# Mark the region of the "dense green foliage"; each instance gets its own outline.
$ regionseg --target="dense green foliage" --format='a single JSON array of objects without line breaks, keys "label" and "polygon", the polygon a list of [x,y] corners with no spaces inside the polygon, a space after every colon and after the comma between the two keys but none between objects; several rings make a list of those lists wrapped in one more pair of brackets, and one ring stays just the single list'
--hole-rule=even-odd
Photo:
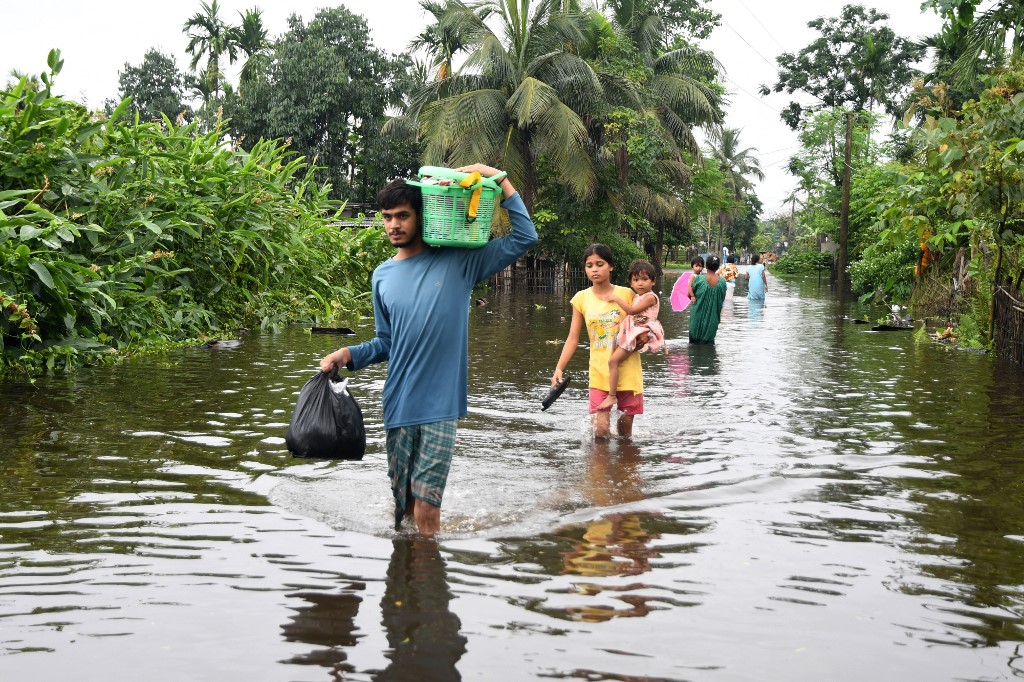
[{"label": "dense green foliage", "polygon": [[[977,100],[967,102],[958,116],[942,116],[944,91],[939,85],[932,89],[935,116],[927,115],[924,126],[915,131],[914,142],[919,150],[914,162],[905,168],[901,186],[891,199],[884,204],[882,229],[879,235],[880,242],[897,245],[909,242],[920,242],[924,255],[923,264],[947,261],[961,248],[969,248],[972,255],[971,273],[982,281],[1002,281],[1003,275],[1018,276],[1013,268],[1014,258],[1004,258],[1004,251],[1008,246],[1014,255],[1024,235],[1024,67],[1018,65],[1012,69],[984,78],[988,87]],[[977,294],[991,303],[990,288],[977,288]],[[994,248],[994,263],[987,255]],[[991,307],[988,322],[991,337]]]},{"label": "dense green foliage", "polygon": [[[850,279],[853,290],[862,297],[909,305],[923,315],[937,314],[961,326],[956,334],[962,343],[976,347],[993,338],[993,286],[1008,284],[1017,291],[1024,279],[1024,70],[1020,64],[1022,4],[1008,0],[983,4],[975,0],[929,0],[921,7],[935,9],[945,21],[941,31],[912,46],[879,24],[886,16],[858,6],[847,6],[839,17],[818,19],[811,24],[821,35],[798,53],[780,56],[780,76],[774,90],[803,91],[819,100],[809,111],[793,104],[782,117],[800,131],[801,150],[791,158],[790,170],[801,183],[793,197],[792,232],[800,248],[778,262],[777,273],[813,267],[817,243],[823,235],[839,240],[846,109],[854,109],[855,123],[851,153],[851,192],[848,216]],[[931,62],[918,79],[910,67],[912,57],[931,47]],[[879,108],[901,123],[895,132],[881,140]],[[780,230],[763,223],[755,241]]]},{"label": "dense green foliage", "polygon": [[831,254],[810,250],[794,249],[779,258],[771,268],[774,273],[783,274],[790,274],[811,273],[830,269],[832,265],[832,258]]},{"label": "dense green foliage", "polygon": [[192,77],[178,70],[175,60],[157,49],[150,49],[145,53],[142,64],[136,66],[126,63],[123,71],[119,73],[120,93],[120,101],[107,103],[108,115],[119,102],[130,98],[132,110],[137,112],[141,121],[160,121],[163,116],[175,121],[181,115],[183,120],[191,120],[193,111],[188,103],[189,91],[197,85]]},{"label": "dense green foliage", "polygon": [[[718,63],[697,45],[720,20],[704,0],[609,0],[598,5],[569,0],[485,0],[475,3],[422,0],[432,20],[412,45],[426,60],[388,55],[371,43],[366,21],[342,7],[320,10],[309,22],[292,15],[287,33],[270,40],[258,9],[247,10],[235,26],[223,17],[217,0],[204,1],[183,28],[194,75],[181,74],[171,58],[155,49],[120,73],[122,104],[109,102],[105,118],[48,93],[61,61],[53,54],[48,73],[10,85],[0,112],[0,297],[4,366],[48,364],[83,351],[160,345],[243,324],[268,324],[368,310],[369,272],[389,251],[379,231],[341,232],[324,224],[342,199],[368,203],[390,178],[411,176],[423,162],[451,166],[480,161],[508,170],[536,219],[542,256],[574,262],[588,242],[609,243],[622,263],[644,256],[657,265],[666,247],[767,251],[786,241],[790,250],[774,267],[776,272],[820,271],[832,265],[818,241],[839,236],[846,108],[856,111],[850,162],[849,273],[855,293],[913,304],[922,278],[968,258],[956,276],[973,278],[972,324],[979,330],[992,283],[1024,272],[1024,185],[1020,161],[1024,150],[1024,77],[1019,67],[995,72],[1020,52],[1019,3],[998,0],[982,11],[975,0],[929,0],[946,20],[942,33],[914,45],[884,25],[886,15],[855,4],[808,24],[820,34],[800,52],[782,54],[776,91],[805,92],[818,100],[809,110],[793,104],[783,115],[799,132],[800,148],[788,164],[799,185],[788,200],[793,211],[763,220],[753,181],[763,177],[756,147],[740,144],[739,131],[721,128],[726,102]],[[928,45],[935,61],[911,89],[915,62]],[[228,82],[222,68],[240,58],[246,61],[237,85]],[[887,117],[902,119],[904,128],[885,136]],[[693,134],[704,126],[709,148],[701,149]]]},{"label": "dense green foliage", "polygon": [[898,246],[875,244],[849,267],[851,288],[865,299],[877,296],[892,303],[906,305],[910,300],[914,283],[914,269],[918,261],[919,250],[916,244],[908,241]]},{"label": "dense green foliage", "polygon": [[262,140],[287,139],[295,151],[316,160],[318,179],[332,185],[335,197],[365,202],[372,201],[378,189],[395,176],[409,176],[419,165],[419,147],[385,139],[381,135],[386,107],[397,105],[401,97],[396,85],[403,73],[402,59],[389,57],[372,45],[366,21],[342,7],[320,10],[307,24],[294,15],[289,19],[289,31],[275,42],[260,77],[253,77],[238,94],[226,97],[225,105],[231,131],[244,147]]},{"label": "dense green foliage", "polygon": [[[0,320],[3,366],[31,369],[82,353],[124,352],[232,330],[241,325],[270,325],[297,319],[328,318],[343,309],[352,313],[368,310],[369,271],[388,253],[385,239],[375,230],[342,233],[326,221],[339,207],[314,180],[310,167],[281,144],[260,141],[248,151],[222,145],[223,128],[201,133],[195,125],[141,123],[124,115],[131,104],[126,100],[107,118],[88,112],[80,105],[49,94],[49,87],[35,93],[24,78],[0,100],[0,290],[8,316]],[[52,52],[47,85],[60,68],[59,54]]]},{"label": "dense green foliage", "polygon": [[[902,114],[900,107],[914,71],[913,64],[922,56],[923,48],[898,36],[884,22],[889,15],[858,5],[846,5],[838,17],[820,17],[809,22],[807,26],[820,32],[820,36],[796,54],[784,53],[778,57],[779,77],[773,89],[777,92],[793,93],[798,90],[812,95],[819,103],[806,110],[797,102],[791,102],[782,113],[783,120],[795,130],[810,110],[848,108],[857,111],[873,111],[876,106],[893,116]],[[762,92],[769,90],[762,85]]]}]

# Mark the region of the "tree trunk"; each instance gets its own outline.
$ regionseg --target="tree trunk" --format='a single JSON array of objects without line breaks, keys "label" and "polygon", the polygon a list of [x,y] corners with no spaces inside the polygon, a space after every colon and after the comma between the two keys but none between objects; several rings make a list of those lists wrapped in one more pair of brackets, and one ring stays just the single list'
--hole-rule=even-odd
[{"label": "tree trunk", "polygon": [[794,242],[795,222],[795,200],[791,204],[791,213],[788,227],[786,247],[787,249],[792,248]]},{"label": "tree trunk", "polygon": [[720,256],[722,252],[722,248],[724,244],[724,226],[727,220],[728,213],[724,211],[720,211],[718,215],[718,232],[716,253]]},{"label": "tree trunk", "polygon": [[657,226],[656,240],[655,242],[653,260],[651,261],[654,266],[659,280],[663,274],[661,259],[661,255],[663,250],[664,240],[665,226],[664,222],[659,222]]},{"label": "tree trunk", "polygon": [[840,233],[836,279],[836,289],[842,297],[846,290],[846,271],[848,255],[849,223],[851,172],[851,157],[853,122],[853,112],[849,110],[846,114],[846,138],[844,154],[844,159],[841,212],[840,219]]},{"label": "tree trunk", "polygon": [[989,343],[994,340],[994,331],[995,321],[994,317],[996,296],[999,285],[1003,256],[1003,250],[1002,243],[997,239],[996,248],[997,246],[996,264],[993,289],[989,307],[988,336]]},{"label": "tree trunk", "polygon": [[528,146],[523,154],[526,161],[524,173],[524,186],[521,193],[523,200],[528,212],[532,215],[537,191],[537,183],[536,174],[533,169],[536,168],[535,161]]}]

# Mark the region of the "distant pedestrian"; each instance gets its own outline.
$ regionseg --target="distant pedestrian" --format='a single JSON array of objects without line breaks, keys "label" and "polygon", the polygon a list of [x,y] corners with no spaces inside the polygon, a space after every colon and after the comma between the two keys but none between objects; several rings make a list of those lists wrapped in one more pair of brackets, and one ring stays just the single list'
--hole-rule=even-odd
[{"label": "distant pedestrian", "polygon": [[736,256],[728,256],[724,261],[718,273],[725,279],[727,287],[726,299],[732,300],[736,283],[739,272],[738,267],[735,262]]},{"label": "distant pedestrian", "polygon": [[695,278],[692,285],[694,295],[689,323],[689,343],[694,344],[714,344],[721,317],[721,313],[727,290],[725,279],[718,274],[720,263],[716,256],[711,256],[707,259],[705,273]]},{"label": "distant pedestrian", "polygon": [[746,270],[746,275],[748,282],[748,300],[764,301],[766,296],[767,288],[767,282],[766,273],[764,265],[760,263],[760,255],[755,253],[751,255],[750,259],[751,263]]}]

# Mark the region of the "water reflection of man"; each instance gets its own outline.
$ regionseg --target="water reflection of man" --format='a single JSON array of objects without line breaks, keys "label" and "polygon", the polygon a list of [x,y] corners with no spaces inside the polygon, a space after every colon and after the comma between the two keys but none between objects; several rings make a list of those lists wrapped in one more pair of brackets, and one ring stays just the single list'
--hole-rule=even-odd
[{"label": "water reflection of man", "polygon": [[336,673],[354,671],[353,667],[348,663],[345,648],[353,647],[357,642],[355,619],[362,598],[355,593],[345,592],[338,594],[316,592],[289,595],[303,599],[306,603],[298,607],[288,623],[282,626],[285,641],[310,643],[318,648],[306,654],[295,656],[287,662],[303,665],[317,665],[331,668]]},{"label": "water reflection of man", "polygon": [[382,622],[386,629],[390,650],[386,655],[391,661],[388,667],[373,679],[380,681],[448,682],[461,679],[455,665],[466,651],[467,638],[459,634],[461,622],[449,607],[451,592],[447,583],[445,565],[435,540],[420,537],[416,538],[396,537],[394,541],[394,548],[386,579],[385,593],[381,603],[383,616]]},{"label": "water reflection of man", "polygon": [[[385,581],[385,591],[381,603],[382,619],[390,649],[384,654],[391,662],[383,671],[370,671],[376,681],[449,682],[462,679],[455,666],[466,650],[467,639],[459,634],[461,622],[449,607],[451,593],[447,583],[445,565],[436,542],[426,538],[396,537]],[[341,594],[305,593],[297,595],[309,603],[296,608],[290,622],[282,627],[286,640],[310,643],[319,647],[310,653],[292,658],[290,663],[330,667],[340,679],[346,679],[344,673],[355,672],[344,649],[356,646],[359,637],[354,622],[362,597],[351,592]]]}]

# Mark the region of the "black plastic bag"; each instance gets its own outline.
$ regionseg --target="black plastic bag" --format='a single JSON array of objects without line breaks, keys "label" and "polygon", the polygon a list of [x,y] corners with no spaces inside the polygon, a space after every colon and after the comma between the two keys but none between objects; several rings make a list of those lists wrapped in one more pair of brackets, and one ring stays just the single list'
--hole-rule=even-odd
[{"label": "black plastic bag", "polygon": [[349,460],[361,460],[364,455],[366,443],[365,431],[361,409],[356,401],[347,390],[347,381],[335,381],[326,373],[318,371],[301,389],[285,438],[288,449],[295,457]]}]

